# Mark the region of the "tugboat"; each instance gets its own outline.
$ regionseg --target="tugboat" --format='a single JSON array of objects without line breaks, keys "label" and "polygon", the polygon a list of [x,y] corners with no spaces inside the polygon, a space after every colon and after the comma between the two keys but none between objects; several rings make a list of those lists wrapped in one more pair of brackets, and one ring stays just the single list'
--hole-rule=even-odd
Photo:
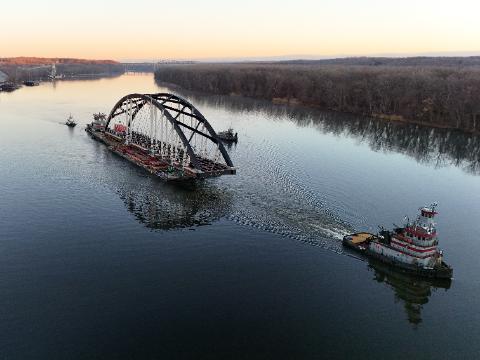
[{"label": "tugboat", "polygon": [[85,131],[90,132],[100,132],[105,130],[106,125],[106,121],[107,115],[103,113],[97,113],[93,114],[93,116],[94,120],[89,124],[88,123],[85,129]]},{"label": "tugboat", "polygon": [[235,134],[232,128],[230,128],[226,131],[223,131],[218,133],[217,135],[220,140],[227,142],[235,142],[235,144],[238,140],[238,135],[235,131]]},{"label": "tugboat", "polygon": [[73,120],[73,116],[70,114],[65,124],[66,125],[70,127],[75,127],[77,125],[74,119]]},{"label": "tugboat", "polygon": [[420,214],[414,222],[410,222],[406,216],[406,224],[402,227],[398,227],[391,231],[383,229],[376,235],[367,232],[363,232],[346,235],[343,239],[343,245],[364,254],[368,257],[373,258],[393,266],[401,271],[424,277],[443,279],[451,279],[453,274],[453,269],[443,261],[443,251],[438,249],[438,241],[434,218],[438,214],[436,210],[437,204],[435,203],[427,207],[420,208]]}]

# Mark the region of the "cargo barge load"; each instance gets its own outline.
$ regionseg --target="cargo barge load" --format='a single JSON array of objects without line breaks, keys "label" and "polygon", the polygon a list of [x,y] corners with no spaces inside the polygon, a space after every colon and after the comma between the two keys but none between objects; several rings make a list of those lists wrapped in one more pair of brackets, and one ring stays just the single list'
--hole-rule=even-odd
[{"label": "cargo barge load", "polygon": [[132,94],[121,99],[116,105],[108,117],[103,113],[94,114],[94,121],[86,126],[85,130],[95,139],[105,144],[111,151],[163,180],[170,181],[200,179],[235,174],[236,170],[231,161],[227,152],[218,136],[205,118],[187,101],[171,94],[152,94],[148,95]]}]

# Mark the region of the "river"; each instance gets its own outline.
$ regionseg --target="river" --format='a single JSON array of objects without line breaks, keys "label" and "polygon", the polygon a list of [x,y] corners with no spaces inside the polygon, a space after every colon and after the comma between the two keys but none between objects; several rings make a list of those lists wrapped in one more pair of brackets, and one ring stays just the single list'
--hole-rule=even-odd
[{"label": "river", "polygon": [[[185,93],[156,84],[151,73],[104,79],[59,81],[0,95],[0,359],[47,359],[266,358],[312,359],[322,356],[330,358],[474,358],[480,354],[479,276],[480,226],[480,138],[446,130],[432,129],[239,98]],[[182,185],[164,183],[108,151],[103,145],[92,140],[83,129],[95,111],[108,113],[119,98],[131,93],[176,92],[186,97],[203,113],[217,131],[233,126],[240,136],[238,144],[227,147],[238,174]],[[449,286],[412,278],[353,257],[341,247],[341,236],[354,230],[377,231],[377,225],[388,227],[401,223],[405,215],[415,217],[418,207],[439,202],[438,231],[446,262],[454,267],[454,279]],[[73,130],[62,124],[70,113],[80,122]]]}]

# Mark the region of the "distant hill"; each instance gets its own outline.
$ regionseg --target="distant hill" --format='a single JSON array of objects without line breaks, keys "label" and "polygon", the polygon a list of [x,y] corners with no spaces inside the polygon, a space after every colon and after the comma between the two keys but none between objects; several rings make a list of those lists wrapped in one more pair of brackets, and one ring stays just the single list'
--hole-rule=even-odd
[{"label": "distant hill", "polygon": [[268,63],[287,64],[320,65],[340,65],[363,66],[455,66],[459,67],[468,66],[480,66],[480,56],[458,57],[427,57],[420,56],[416,57],[353,57],[315,60],[304,60],[300,59],[296,60],[289,60],[270,62]]},{"label": "distant hill", "polygon": [[48,65],[53,63],[58,64],[109,64],[113,65],[120,64],[119,62],[112,60],[92,60],[86,59],[64,58],[51,58],[29,57],[14,57],[10,58],[0,58],[0,65]]}]

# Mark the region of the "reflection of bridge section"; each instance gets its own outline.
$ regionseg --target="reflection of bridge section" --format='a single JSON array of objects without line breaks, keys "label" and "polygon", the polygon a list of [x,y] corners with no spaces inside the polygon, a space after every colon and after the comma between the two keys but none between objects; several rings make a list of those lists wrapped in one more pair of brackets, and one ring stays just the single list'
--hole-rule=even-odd
[{"label": "reflection of bridge section", "polygon": [[142,182],[139,187],[138,176],[133,179],[127,177],[126,181],[118,182],[116,188],[119,195],[129,212],[133,214],[136,220],[148,228],[156,230],[167,230],[208,225],[225,216],[230,210],[232,199],[229,193],[218,189],[207,183],[196,184],[184,183],[174,187],[167,184]]},{"label": "reflection of bridge section", "polygon": [[93,136],[107,144],[112,151],[154,174],[166,180],[173,180],[193,178],[201,178],[231,174],[236,172],[228,153],[214,130],[206,119],[194,106],[184,99],[174,95],[165,93],[157,94],[130,94],[119,100],[112,110],[107,120],[103,131],[89,131]]}]

